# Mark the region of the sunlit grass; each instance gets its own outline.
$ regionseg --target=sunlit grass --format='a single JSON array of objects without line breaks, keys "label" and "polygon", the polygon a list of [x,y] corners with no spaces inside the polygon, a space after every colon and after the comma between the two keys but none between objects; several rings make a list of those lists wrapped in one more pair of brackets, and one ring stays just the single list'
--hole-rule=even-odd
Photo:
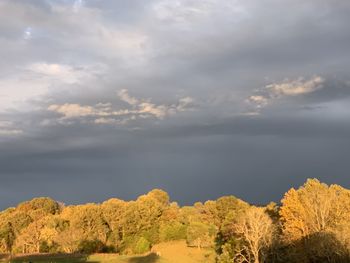
[{"label": "sunlit grass", "polygon": [[213,250],[192,248],[188,248],[185,241],[174,241],[172,242],[162,243],[154,246],[154,251],[157,251],[159,255],[155,253],[151,253],[147,255],[134,256],[130,256],[114,254],[94,254],[89,256],[75,255],[36,255],[23,257],[11,260],[11,263],[79,263],[83,262],[96,263],[179,263],[209,263],[214,262],[215,254]]}]

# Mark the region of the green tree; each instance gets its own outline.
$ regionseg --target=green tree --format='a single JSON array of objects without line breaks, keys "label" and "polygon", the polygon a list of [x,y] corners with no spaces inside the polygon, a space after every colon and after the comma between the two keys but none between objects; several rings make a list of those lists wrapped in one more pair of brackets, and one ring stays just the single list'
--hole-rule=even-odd
[{"label": "green tree", "polygon": [[165,241],[177,240],[186,239],[186,236],[187,226],[180,222],[172,221],[174,222],[167,223],[163,223],[160,227],[159,233],[159,237],[160,241],[164,242]]},{"label": "green tree", "polygon": [[200,222],[191,222],[187,229],[187,233],[186,237],[187,245],[191,247],[195,247],[199,248],[210,247],[214,245],[214,240],[216,232],[216,229],[214,225],[210,225]]},{"label": "green tree", "polygon": [[16,236],[13,228],[11,222],[7,222],[4,227],[1,228],[0,233],[0,238],[3,242],[5,246],[6,252],[12,254],[12,250],[15,240]]}]

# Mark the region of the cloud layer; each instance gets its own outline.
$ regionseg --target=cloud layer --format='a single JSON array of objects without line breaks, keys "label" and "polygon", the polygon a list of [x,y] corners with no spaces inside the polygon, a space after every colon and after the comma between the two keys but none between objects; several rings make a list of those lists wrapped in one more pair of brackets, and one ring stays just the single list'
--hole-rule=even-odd
[{"label": "cloud layer", "polygon": [[350,188],[347,179],[349,147],[350,59],[349,2],[338,0],[327,1],[275,0],[260,1],[202,0],[99,1],[61,0],[2,0],[0,5],[0,145],[2,150],[0,154],[0,206],[4,207],[17,201],[40,195],[50,195],[67,203],[100,200],[113,196],[132,198],[154,187],[162,187],[178,200],[187,203],[202,199],[215,198],[224,194],[234,194],[253,202],[279,199],[288,186],[300,184],[306,177],[318,177],[327,182],[340,183]]}]

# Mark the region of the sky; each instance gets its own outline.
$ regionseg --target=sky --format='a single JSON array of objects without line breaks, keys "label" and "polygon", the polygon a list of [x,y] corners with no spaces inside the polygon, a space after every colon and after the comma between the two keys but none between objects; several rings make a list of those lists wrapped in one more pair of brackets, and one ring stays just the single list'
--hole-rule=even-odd
[{"label": "sky", "polygon": [[162,188],[170,194],[171,199],[185,205],[229,195],[234,195],[252,203],[278,202],[289,188],[301,186],[307,178],[317,178],[329,184],[335,183],[350,188],[349,174],[350,168],[350,1],[336,0],[147,0],[0,0],[0,209],[37,196],[48,196],[68,204],[99,202],[114,197],[130,200],[155,188]]}]

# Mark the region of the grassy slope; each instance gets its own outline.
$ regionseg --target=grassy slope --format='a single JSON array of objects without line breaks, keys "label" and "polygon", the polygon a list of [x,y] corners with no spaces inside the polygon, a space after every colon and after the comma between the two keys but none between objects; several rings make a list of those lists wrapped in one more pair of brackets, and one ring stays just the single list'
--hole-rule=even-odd
[{"label": "grassy slope", "polygon": [[[153,247],[153,251],[155,251],[159,253],[162,259],[164,259],[166,263],[176,263],[180,262],[185,263],[206,263],[215,262],[215,254],[213,250],[205,249],[192,248],[188,248],[185,241],[175,241],[173,242],[162,243]],[[160,260],[159,263],[163,263]]]},{"label": "grassy slope", "polygon": [[34,263],[39,262],[44,263],[76,263],[80,262],[101,263],[209,263],[214,262],[215,255],[213,251],[204,249],[190,248],[187,247],[185,241],[173,241],[175,242],[170,242],[159,244],[153,247],[153,251],[158,253],[159,257],[155,253],[145,256],[122,256],[110,254],[98,254],[87,257],[77,257],[73,258],[70,256],[61,256],[49,257],[45,256],[27,257],[10,261],[13,263],[25,263],[30,262]]}]

